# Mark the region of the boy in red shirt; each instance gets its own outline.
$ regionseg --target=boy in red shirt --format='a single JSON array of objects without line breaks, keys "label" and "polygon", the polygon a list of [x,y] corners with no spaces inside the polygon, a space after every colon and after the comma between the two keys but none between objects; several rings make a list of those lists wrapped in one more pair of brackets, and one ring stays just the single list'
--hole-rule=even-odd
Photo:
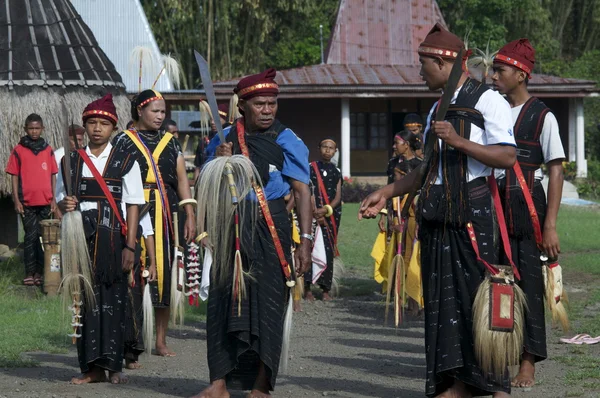
[{"label": "boy in red shirt", "polygon": [[5,171],[12,176],[12,196],[16,212],[21,215],[25,233],[24,261],[26,276],[23,283],[30,286],[42,284],[44,257],[40,241],[40,221],[49,218],[56,206],[54,195],[56,178],[58,171],[52,148],[40,137],[44,129],[42,118],[36,114],[30,114],[25,121],[24,129],[26,134],[12,152]]}]

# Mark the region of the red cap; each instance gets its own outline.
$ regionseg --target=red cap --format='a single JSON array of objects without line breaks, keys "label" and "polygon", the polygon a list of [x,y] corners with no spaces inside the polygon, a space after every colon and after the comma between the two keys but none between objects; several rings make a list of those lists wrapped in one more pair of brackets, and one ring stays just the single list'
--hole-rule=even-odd
[{"label": "red cap", "polygon": [[94,117],[103,118],[110,121],[115,125],[117,124],[118,120],[116,109],[113,100],[112,94],[108,93],[103,97],[97,100],[92,102],[86,106],[82,115],[82,120],[85,125],[86,120]]},{"label": "red cap", "polygon": [[254,75],[248,76],[240,80],[233,92],[241,99],[249,99],[253,97],[262,95],[267,96],[277,96],[279,92],[278,85],[274,80],[277,71],[273,68],[269,68],[261,73]]},{"label": "red cap", "polygon": [[225,119],[227,119],[229,110],[229,105],[224,103],[218,105],[218,112],[221,117]]},{"label": "red cap", "polygon": [[418,54],[426,56],[439,57],[454,60],[458,56],[458,52],[464,47],[463,41],[457,36],[445,29],[440,23],[436,23],[434,27],[430,31],[424,40],[420,45],[418,49]]},{"label": "red cap", "polygon": [[502,47],[494,58],[494,62],[504,63],[522,70],[530,76],[532,72],[535,62],[535,51],[527,38],[520,38],[522,39],[515,40]]}]

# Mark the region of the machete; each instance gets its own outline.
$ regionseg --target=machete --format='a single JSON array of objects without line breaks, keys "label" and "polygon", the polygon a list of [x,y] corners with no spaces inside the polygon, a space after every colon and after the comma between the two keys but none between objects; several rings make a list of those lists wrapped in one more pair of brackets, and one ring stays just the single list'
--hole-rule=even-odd
[{"label": "machete", "polygon": [[219,138],[221,143],[225,143],[225,140],[220,119],[218,112],[218,108],[215,94],[210,74],[209,66],[205,59],[195,50],[194,51],[195,57],[199,70],[202,83],[211,112],[212,119],[215,124]]},{"label": "machete", "polygon": [[[462,74],[463,58],[466,50],[462,48],[457,55],[456,60],[451,70],[449,77],[437,106],[435,120],[437,122],[444,121],[452,99],[456,90]],[[424,180],[427,175],[432,163],[432,159],[434,152],[435,136],[431,139],[425,139],[424,158],[418,169],[418,175],[417,180],[420,184],[419,189],[425,184]],[[409,195],[401,212],[401,218],[405,219],[417,193],[418,189],[414,189]],[[429,135],[432,134],[430,130]]]},{"label": "machete", "polygon": [[68,119],[69,121],[68,112],[64,100],[61,103],[61,108],[62,112],[65,122],[65,127],[63,135],[64,154],[62,163],[63,167],[63,171],[64,183],[66,191],[67,196],[72,196],[71,177],[71,160],[70,156],[71,148],[70,140],[71,134],[71,126],[68,125]]}]

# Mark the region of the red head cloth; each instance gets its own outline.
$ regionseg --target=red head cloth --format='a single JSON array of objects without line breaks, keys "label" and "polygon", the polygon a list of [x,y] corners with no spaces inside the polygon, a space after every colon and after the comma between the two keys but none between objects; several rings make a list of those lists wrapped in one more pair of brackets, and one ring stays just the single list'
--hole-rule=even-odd
[{"label": "red head cloth", "polygon": [[278,85],[274,80],[277,71],[273,68],[270,68],[258,74],[249,76],[248,76],[240,80],[235,89],[234,88],[234,93],[238,95],[239,99],[243,99],[246,100],[256,96],[277,96],[279,92]]},{"label": "red head cloth", "polygon": [[229,105],[227,104],[219,104],[218,107],[218,112],[221,118],[227,119],[229,110]]},{"label": "red head cloth", "polygon": [[82,115],[82,120],[85,125],[86,120],[93,117],[103,118],[110,121],[115,125],[117,124],[118,120],[116,109],[113,100],[112,94],[108,93],[103,97],[97,100],[92,102],[86,106]]},{"label": "red head cloth", "polygon": [[440,23],[437,23],[430,31],[423,42],[419,46],[418,51],[419,55],[438,57],[455,60],[458,55],[458,53],[464,46],[463,41],[457,36],[445,29]]},{"label": "red head cloth", "polygon": [[522,37],[521,39],[515,40],[502,47],[494,58],[494,62],[500,62],[515,67],[524,71],[529,76],[531,75],[535,62],[535,51],[528,39]]}]

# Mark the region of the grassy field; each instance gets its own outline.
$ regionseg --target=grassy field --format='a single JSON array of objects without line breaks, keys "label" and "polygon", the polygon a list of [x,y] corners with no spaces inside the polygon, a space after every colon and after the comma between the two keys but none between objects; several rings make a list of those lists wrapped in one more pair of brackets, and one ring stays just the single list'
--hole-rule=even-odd
[{"label": "grassy field", "polygon": [[[73,346],[67,336],[69,319],[64,318],[59,298],[48,298],[41,294],[33,295],[20,286],[24,267],[19,261],[13,259],[0,263],[0,302],[4,305],[0,315],[0,367],[32,366],[36,364],[20,354],[33,351],[64,352]],[[570,282],[587,286],[589,293],[571,301],[570,314],[575,326],[574,332],[580,330],[593,335],[600,335],[600,308],[590,311],[600,303],[600,289],[595,281],[600,281],[600,267],[597,259],[600,252],[600,208],[585,208],[562,206],[559,218],[559,231],[562,252],[561,259],[568,287]],[[373,280],[373,259],[369,256],[378,231],[377,222],[373,220],[358,221],[356,217],[358,204],[344,204],[339,241],[339,249],[347,269],[352,277],[343,281],[343,295],[370,294],[380,288]],[[568,376],[570,380],[574,380],[590,371],[591,364],[597,364],[583,352],[579,357],[581,361]],[[205,305],[186,309],[186,321],[195,323],[204,320]]]}]

